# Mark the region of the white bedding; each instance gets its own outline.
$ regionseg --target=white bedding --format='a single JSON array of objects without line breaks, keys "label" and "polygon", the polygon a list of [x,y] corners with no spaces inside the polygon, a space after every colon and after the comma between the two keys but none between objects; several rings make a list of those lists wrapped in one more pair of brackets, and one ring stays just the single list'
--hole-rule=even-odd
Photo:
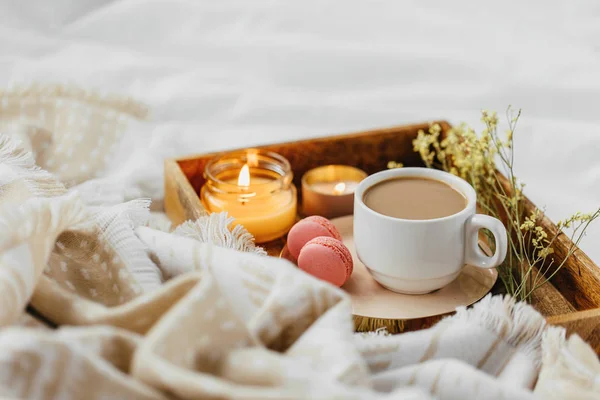
[{"label": "white bedding", "polygon": [[[150,123],[131,128],[130,144],[137,139],[134,160],[151,160],[151,164],[130,163],[140,176],[155,176],[162,169],[161,157],[345,132],[441,118],[454,122],[467,121],[479,127],[479,109],[485,108],[503,111],[509,103],[524,110],[517,134],[517,174],[528,184],[526,194],[539,205],[546,205],[548,214],[556,220],[578,210],[589,211],[600,205],[600,4],[596,1],[542,1],[446,2],[354,1],[198,1],[151,0],[5,1],[0,2],[0,85],[27,84],[35,81],[71,83],[92,89],[127,94],[147,103],[153,111]],[[600,222],[591,228],[581,247],[600,264]],[[151,179],[159,188],[161,179]]]}]

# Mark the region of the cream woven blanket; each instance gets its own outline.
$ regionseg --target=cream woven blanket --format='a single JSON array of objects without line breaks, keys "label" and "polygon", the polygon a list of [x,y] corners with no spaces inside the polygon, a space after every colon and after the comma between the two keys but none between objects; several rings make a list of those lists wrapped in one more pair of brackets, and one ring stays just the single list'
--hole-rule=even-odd
[{"label": "cream woven blanket", "polygon": [[266,257],[241,228],[230,231],[225,215],[207,216],[171,231],[167,222],[156,222],[148,210],[149,200],[122,202],[145,187],[125,187],[117,174],[104,177],[118,142],[126,139],[127,125],[144,115],[143,109],[132,102],[57,87],[33,88],[0,94],[0,171],[0,395],[9,398],[72,399],[188,399],[221,398],[258,399],[342,398],[429,399],[497,399],[566,398],[589,399],[600,397],[600,365],[594,352],[575,335],[566,340],[562,329],[545,326],[544,319],[528,306],[502,297],[487,297],[470,310],[463,309],[428,330],[391,336],[379,333],[354,335],[350,299],[343,291],[308,276],[284,260]]}]

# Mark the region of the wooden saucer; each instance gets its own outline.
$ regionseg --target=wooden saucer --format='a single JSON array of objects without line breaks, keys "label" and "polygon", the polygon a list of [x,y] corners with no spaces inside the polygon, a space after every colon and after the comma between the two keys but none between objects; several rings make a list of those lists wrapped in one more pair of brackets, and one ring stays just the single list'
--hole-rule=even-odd
[{"label": "wooden saucer", "polygon": [[[353,216],[346,216],[330,220],[340,232],[344,243],[352,253],[354,263],[353,276],[341,287],[351,295],[353,311],[357,331],[370,331],[384,326],[392,333],[425,328],[438,321],[442,317],[455,311],[457,307],[471,305],[487,294],[492,288],[498,277],[496,269],[483,269],[468,265],[464,267],[461,273],[453,282],[439,290],[431,293],[420,295],[408,295],[396,293],[386,289],[376,282],[356,256],[353,238]],[[292,258],[285,247],[280,256],[288,259]]]}]

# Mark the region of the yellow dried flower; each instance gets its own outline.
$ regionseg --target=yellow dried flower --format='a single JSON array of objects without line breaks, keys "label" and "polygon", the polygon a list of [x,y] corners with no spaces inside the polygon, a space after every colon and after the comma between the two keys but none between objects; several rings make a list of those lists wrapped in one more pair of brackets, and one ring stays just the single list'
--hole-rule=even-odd
[{"label": "yellow dried flower", "polygon": [[560,220],[556,223],[559,229],[565,228],[569,228],[575,224],[579,225],[584,224],[593,220],[598,217],[598,210],[594,213],[585,213],[577,212],[570,217],[565,220]]},{"label": "yellow dried flower", "polygon": [[417,138],[413,140],[413,149],[420,154],[422,158],[428,167],[431,167],[436,153],[431,152],[430,147],[433,142],[437,140],[437,137],[427,134],[423,130],[419,130],[418,133]]},{"label": "yellow dried flower", "polygon": [[513,130],[510,129],[506,131],[506,137],[507,143],[511,143],[513,138]]},{"label": "yellow dried flower", "polygon": [[525,231],[527,231],[533,229],[535,225],[534,222],[527,220],[520,226],[520,230]]},{"label": "yellow dried flower", "polygon": [[[476,189],[479,207],[492,215],[507,220],[507,229],[512,233],[508,236],[510,254],[498,270],[508,292],[521,300],[528,300],[536,286],[536,279],[529,274],[536,268],[540,270],[544,265],[543,260],[553,253],[552,244],[558,234],[550,238],[540,222],[541,211],[537,209],[523,219],[524,199],[523,191],[525,184],[521,183],[514,174],[513,157],[514,130],[521,112],[513,113],[509,106],[508,114],[509,126],[503,139],[498,133],[498,118],[496,112],[483,110],[481,119],[485,124],[485,128],[479,135],[467,125],[462,123],[449,129],[441,140],[441,127],[437,124],[431,125],[427,131],[420,130],[413,142],[414,151],[418,153],[427,167],[437,167],[466,180]],[[600,209],[592,214],[577,213],[557,224],[560,229],[574,227],[575,231],[583,226],[578,234],[580,239],[590,221],[600,217]],[[498,170],[506,171],[507,180],[498,174]],[[497,168],[495,160],[501,160],[501,168]],[[532,268],[523,269],[522,265],[529,263]],[[545,274],[551,275],[552,271],[544,270]],[[554,267],[560,268],[564,261]]]},{"label": "yellow dried flower", "polygon": [[549,255],[554,253],[554,249],[550,247],[546,247],[538,251],[538,256],[544,258],[545,258]]},{"label": "yellow dried flower", "polygon": [[488,127],[488,129],[495,129],[497,126],[498,121],[497,114],[495,111],[491,112],[487,110],[483,110],[482,113],[482,122],[484,122]]},{"label": "yellow dried flower", "polygon": [[436,124],[431,125],[429,129],[429,133],[437,137],[441,132],[442,130],[440,125],[436,123]]},{"label": "yellow dried flower", "polygon": [[523,223],[520,228],[523,231],[534,230],[538,231],[537,230],[542,227],[536,227],[536,223],[541,213],[539,209],[535,209],[530,215],[526,217],[524,222]]},{"label": "yellow dried flower", "polygon": [[405,165],[401,162],[389,161],[387,165],[388,170],[389,169],[401,168]]}]

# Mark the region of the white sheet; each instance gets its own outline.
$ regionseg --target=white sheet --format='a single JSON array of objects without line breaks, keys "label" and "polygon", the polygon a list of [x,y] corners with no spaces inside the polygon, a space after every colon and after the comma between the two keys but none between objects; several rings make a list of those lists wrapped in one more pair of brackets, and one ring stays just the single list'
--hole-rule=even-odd
[{"label": "white sheet", "polygon": [[[517,136],[517,172],[528,185],[526,194],[557,220],[578,210],[589,211],[600,205],[600,7],[597,1],[532,1],[458,2],[340,1],[197,1],[152,0],[4,1],[0,5],[0,85],[35,81],[74,83],[84,87],[132,95],[149,104],[154,112],[150,123],[131,130],[144,141],[134,157],[151,158],[153,169],[145,169],[139,174],[158,174],[162,167],[160,157],[323,135],[442,118],[455,122],[465,120],[480,127],[478,114],[481,107],[503,111],[509,103],[524,110]],[[591,228],[581,247],[596,261],[600,263],[600,223]]]}]

